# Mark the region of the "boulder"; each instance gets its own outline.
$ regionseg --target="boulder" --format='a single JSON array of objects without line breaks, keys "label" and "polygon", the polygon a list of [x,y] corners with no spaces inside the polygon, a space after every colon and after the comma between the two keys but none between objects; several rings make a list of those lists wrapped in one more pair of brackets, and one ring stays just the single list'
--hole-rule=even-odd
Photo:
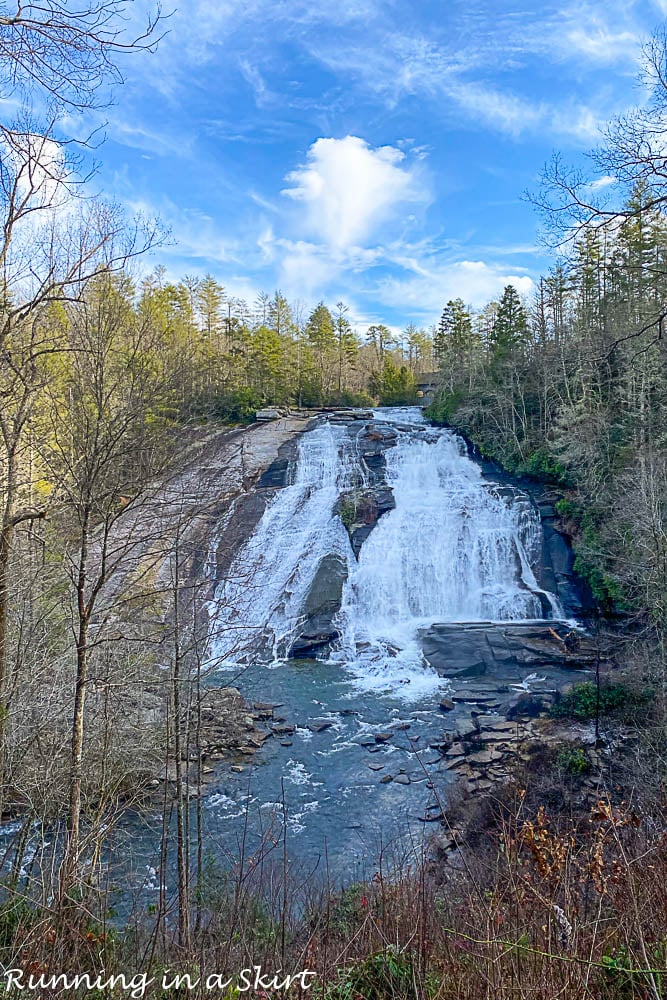
[{"label": "boulder", "polygon": [[532,693],[525,692],[517,695],[513,700],[506,712],[506,716],[509,721],[513,720],[519,717],[526,716],[532,718],[539,716],[547,708],[547,703],[543,696]]},{"label": "boulder", "polygon": [[310,658],[331,645],[341,635],[333,623],[341,605],[343,587],[347,577],[347,567],[343,559],[336,554],[329,554],[321,560],[304,604],[304,623],[293,641],[289,654],[290,658]]},{"label": "boulder", "polygon": [[333,726],[332,720],[319,719],[308,721],[307,728],[314,733],[319,733],[325,731]]},{"label": "boulder", "polygon": [[264,408],[256,411],[255,418],[258,421],[269,421],[279,419],[283,414],[279,409],[273,408]]}]

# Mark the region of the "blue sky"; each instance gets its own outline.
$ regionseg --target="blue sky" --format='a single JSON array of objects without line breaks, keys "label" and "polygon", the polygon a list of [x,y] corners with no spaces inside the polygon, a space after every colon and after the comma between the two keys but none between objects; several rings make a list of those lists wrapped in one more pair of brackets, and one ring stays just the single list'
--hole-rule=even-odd
[{"label": "blue sky", "polygon": [[130,57],[123,65],[126,82],[107,117],[107,141],[100,151],[99,187],[131,208],[158,215],[171,229],[173,243],[156,254],[173,278],[210,271],[232,295],[253,300],[258,291],[279,289],[308,308],[318,301],[346,301],[359,327],[371,322],[431,324],[451,296],[480,307],[510,280],[526,294],[549,261],[538,240],[538,216],[522,198],[526,189],[536,188],[542,167],[556,148],[575,163],[597,141],[599,124],[646,98],[636,79],[642,43],[667,16],[667,0],[587,2],[452,0],[188,0],[165,23],[169,31],[155,54]]}]

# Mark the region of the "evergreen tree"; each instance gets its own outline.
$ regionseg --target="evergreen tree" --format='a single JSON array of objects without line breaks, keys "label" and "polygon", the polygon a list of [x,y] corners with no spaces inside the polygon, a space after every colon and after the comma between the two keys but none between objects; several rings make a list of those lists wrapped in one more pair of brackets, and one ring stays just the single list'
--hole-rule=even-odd
[{"label": "evergreen tree", "polygon": [[515,287],[511,285],[507,285],[500,300],[494,325],[490,337],[490,343],[494,360],[500,361],[510,358],[525,348],[528,339],[529,327],[527,312]]}]

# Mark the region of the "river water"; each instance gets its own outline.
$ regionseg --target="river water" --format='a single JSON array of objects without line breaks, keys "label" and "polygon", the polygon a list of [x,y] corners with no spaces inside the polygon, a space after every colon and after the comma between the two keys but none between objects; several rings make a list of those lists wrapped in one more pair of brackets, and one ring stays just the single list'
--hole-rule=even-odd
[{"label": "river water", "polygon": [[[417,407],[375,411],[375,418],[396,434],[395,446],[386,449],[386,478],[397,507],[381,517],[356,558],[336,505],[342,493],[369,485],[357,424],[352,427],[326,421],[302,436],[289,485],[278,491],[215,597],[217,640],[212,653],[217,683],[235,683],[249,700],[277,703],[276,714],[297,727],[292,736],[270,739],[240,774],[227,773],[206,799],[204,810],[208,842],[232,854],[243,829],[244,843],[254,850],[269,829],[269,839],[279,840],[286,820],[288,852],[311,870],[326,868],[346,881],[371,874],[382,852],[402,854],[420,848],[427,808],[446,793],[451,776],[429,745],[444,729],[438,704],[450,683],[426,663],[419,642],[420,629],[435,623],[509,622],[563,616],[557,598],[538,584],[541,520],[529,497],[519,490],[501,490],[488,481],[454,432],[429,427]],[[304,605],[323,558],[335,553],[348,568],[338,617],[339,641],[316,660],[289,660],[289,648],[303,623]],[[313,732],[313,724],[329,723],[328,728]],[[375,733],[390,737],[376,744]]]}]

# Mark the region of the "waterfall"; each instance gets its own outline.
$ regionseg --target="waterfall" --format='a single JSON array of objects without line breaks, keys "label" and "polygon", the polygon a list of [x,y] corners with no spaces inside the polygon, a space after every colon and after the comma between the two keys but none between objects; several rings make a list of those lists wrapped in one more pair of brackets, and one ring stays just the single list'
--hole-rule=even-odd
[{"label": "waterfall", "polygon": [[528,497],[517,489],[502,493],[484,481],[480,468],[468,457],[462,439],[445,429],[433,443],[407,431],[401,433],[396,446],[386,452],[387,483],[392,489],[397,508],[383,516],[363,546],[345,587],[341,612],[344,634],[338,656],[350,665],[364,688],[386,687],[388,682],[414,685],[420,678],[423,660],[418,642],[418,629],[439,622],[511,621],[543,618],[545,604],[554,616],[561,614],[557,599],[539,588],[533,569],[541,548],[541,522]]},{"label": "waterfall", "polygon": [[365,425],[350,428],[326,422],[301,437],[293,484],[278,492],[217,595],[217,617],[224,622],[216,653],[236,662],[249,655],[276,658],[287,655],[292,637],[302,622],[304,603],[323,557],[332,553],[339,555],[349,567],[338,620],[341,639],[331,658],[346,665],[362,686],[373,689],[396,683],[421,688],[441,682],[425,668],[419,645],[419,629],[437,622],[469,622],[537,619],[561,614],[556,597],[539,589],[534,572],[541,546],[541,522],[529,498],[518,489],[499,488],[485,481],[477,464],[468,457],[463,442],[452,431],[427,428],[418,409],[378,412],[379,418],[392,422],[399,432],[396,444],[385,451],[387,484],[393,492],[396,508],[380,518],[355,559],[344,527],[334,508],[340,494],[365,481],[354,432]]},{"label": "waterfall", "polygon": [[215,656],[234,662],[243,662],[262,655],[275,659],[287,655],[291,638],[301,618],[304,601],[322,558],[329,553],[338,553],[347,561],[350,541],[339,518],[333,515],[333,507],[340,493],[351,487],[354,471],[350,448],[344,449],[345,430],[328,422],[301,437],[293,483],[279,491],[269,504],[258,526],[234,562],[228,578],[219,588],[211,608],[216,618]]}]

